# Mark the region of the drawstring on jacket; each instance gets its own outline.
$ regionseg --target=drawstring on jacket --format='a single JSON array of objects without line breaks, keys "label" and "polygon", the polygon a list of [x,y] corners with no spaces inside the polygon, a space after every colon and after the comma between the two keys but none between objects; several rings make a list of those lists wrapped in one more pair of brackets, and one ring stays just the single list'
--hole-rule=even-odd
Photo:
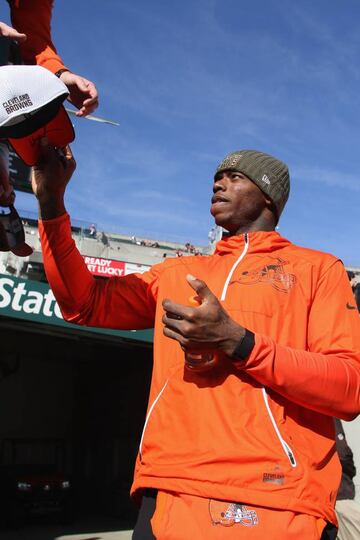
[{"label": "drawstring on jacket", "polygon": [[248,233],[244,233],[245,244],[243,250],[241,254],[236,261],[230,271],[225,282],[222,293],[220,299],[220,300],[224,302],[227,291],[229,283],[235,270],[245,256],[248,250],[249,244]]}]

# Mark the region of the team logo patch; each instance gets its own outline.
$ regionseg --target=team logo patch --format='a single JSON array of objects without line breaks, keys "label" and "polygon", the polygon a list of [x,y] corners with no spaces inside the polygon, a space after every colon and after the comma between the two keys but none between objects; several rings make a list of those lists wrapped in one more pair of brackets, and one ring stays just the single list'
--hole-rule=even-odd
[{"label": "team logo patch", "polygon": [[23,95],[16,96],[7,101],[2,103],[3,106],[8,115],[12,113],[12,112],[27,108],[33,105],[33,103],[29,95],[30,94],[21,94]]},{"label": "team logo patch", "polygon": [[267,472],[263,473],[263,482],[266,483],[278,485],[283,485],[284,483],[284,474],[282,473],[272,473]]},{"label": "team logo patch", "polygon": [[213,526],[214,525],[220,525],[228,527],[238,524],[243,526],[250,527],[257,526],[259,522],[258,516],[255,510],[249,508],[243,504],[223,501],[210,499],[209,502],[209,511]]},{"label": "team logo patch", "polygon": [[281,292],[288,293],[290,289],[292,289],[296,283],[296,276],[285,271],[284,266],[290,262],[279,258],[273,258],[274,261],[250,271],[243,271],[238,278],[230,283],[230,285],[236,284],[247,285],[252,285],[258,283],[268,283],[275,289]]},{"label": "team logo patch", "polygon": [[283,485],[285,481],[285,476],[280,466],[276,465],[272,470],[264,472],[262,478],[263,482],[268,484]]}]

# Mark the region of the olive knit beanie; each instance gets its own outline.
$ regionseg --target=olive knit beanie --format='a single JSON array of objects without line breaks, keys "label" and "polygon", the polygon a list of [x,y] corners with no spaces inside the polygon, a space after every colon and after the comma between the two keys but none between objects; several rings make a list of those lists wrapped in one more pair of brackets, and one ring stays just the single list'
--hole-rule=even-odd
[{"label": "olive knit beanie", "polygon": [[278,220],[288,199],[290,188],[290,180],[288,167],[285,163],[270,155],[254,150],[240,150],[231,153],[225,157],[216,170],[215,175],[226,170],[230,170],[240,172],[245,175],[257,185],[264,193],[270,197],[273,202],[277,212],[277,218]]}]

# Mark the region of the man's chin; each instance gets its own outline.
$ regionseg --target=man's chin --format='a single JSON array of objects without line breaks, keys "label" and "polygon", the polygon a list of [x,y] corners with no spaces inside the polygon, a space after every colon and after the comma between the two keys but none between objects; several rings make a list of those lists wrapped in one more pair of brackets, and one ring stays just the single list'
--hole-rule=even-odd
[{"label": "man's chin", "polygon": [[230,221],[223,218],[222,220],[220,216],[214,216],[215,224],[220,227],[222,227],[227,234],[228,235],[232,235],[236,233],[236,227],[235,227],[228,222]]},{"label": "man's chin", "polygon": [[220,226],[227,230],[227,226],[229,223],[229,221],[224,214],[218,213],[212,213],[213,216],[216,224],[218,226]]}]

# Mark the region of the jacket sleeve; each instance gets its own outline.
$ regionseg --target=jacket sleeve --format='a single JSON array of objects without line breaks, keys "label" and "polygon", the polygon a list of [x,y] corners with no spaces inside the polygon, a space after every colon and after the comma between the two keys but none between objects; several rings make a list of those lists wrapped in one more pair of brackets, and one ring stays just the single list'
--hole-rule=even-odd
[{"label": "jacket sleeve", "polygon": [[96,280],[88,270],[84,261],[71,236],[70,220],[69,215],[65,214],[55,219],[46,221],[39,220],[39,229],[42,246],[44,265],[48,281],[65,319],[69,322],[81,325],[113,328],[118,329],[140,329],[153,327],[155,314],[159,265],[144,274],[132,274],[122,277],[113,277],[107,280]]},{"label": "jacket sleeve", "polygon": [[51,33],[51,20],[53,4],[53,0],[20,0],[10,2],[11,18],[13,27],[18,31],[27,34],[27,39],[24,43],[20,44],[20,48],[23,60],[25,64],[37,64],[48,69],[54,73],[61,69],[66,69],[52,42]]},{"label": "jacket sleeve", "polygon": [[307,339],[308,343],[307,350],[297,350],[278,344],[272,339],[263,335],[255,334],[255,346],[246,361],[237,365],[243,369],[257,381],[266,387],[270,388],[295,403],[318,412],[346,420],[353,420],[360,413],[360,319],[348,279],[341,261],[335,260],[319,279],[310,309],[308,320]]}]

